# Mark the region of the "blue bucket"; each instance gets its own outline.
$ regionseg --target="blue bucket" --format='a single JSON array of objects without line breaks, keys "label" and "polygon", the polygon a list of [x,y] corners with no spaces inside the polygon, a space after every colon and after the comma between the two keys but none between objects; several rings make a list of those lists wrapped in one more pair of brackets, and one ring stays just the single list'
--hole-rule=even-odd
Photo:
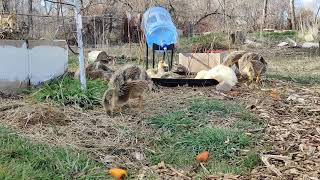
[{"label": "blue bucket", "polygon": [[176,44],[178,39],[178,35],[177,30],[168,11],[165,9],[161,7],[153,7],[149,9],[144,13],[142,23],[143,21],[143,28],[146,40],[147,43],[149,48],[154,44],[155,44],[163,48],[172,44]]}]

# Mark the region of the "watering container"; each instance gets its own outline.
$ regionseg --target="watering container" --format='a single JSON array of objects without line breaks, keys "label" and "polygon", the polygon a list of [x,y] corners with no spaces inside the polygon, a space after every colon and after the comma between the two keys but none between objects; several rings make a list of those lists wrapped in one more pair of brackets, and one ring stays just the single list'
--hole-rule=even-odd
[{"label": "watering container", "polygon": [[153,43],[163,48],[168,46],[172,44],[176,44],[177,43],[178,35],[177,30],[168,11],[165,9],[161,7],[153,7],[149,9],[144,13],[142,22],[143,24],[143,28],[146,40],[148,47],[152,47]]}]

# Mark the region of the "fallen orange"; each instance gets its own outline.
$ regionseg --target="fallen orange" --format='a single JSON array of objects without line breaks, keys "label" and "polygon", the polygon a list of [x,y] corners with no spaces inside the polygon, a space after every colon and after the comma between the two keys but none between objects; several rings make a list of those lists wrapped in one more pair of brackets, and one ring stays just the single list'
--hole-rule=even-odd
[{"label": "fallen orange", "polygon": [[123,169],[117,168],[111,168],[108,172],[114,179],[121,180],[124,176],[127,177],[128,175],[127,171]]},{"label": "fallen orange", "polygon": [[204,162],[208,161],[209,156],[209,152],[207,151],[205,151],[197,155],[196,160],[199,162]]}]

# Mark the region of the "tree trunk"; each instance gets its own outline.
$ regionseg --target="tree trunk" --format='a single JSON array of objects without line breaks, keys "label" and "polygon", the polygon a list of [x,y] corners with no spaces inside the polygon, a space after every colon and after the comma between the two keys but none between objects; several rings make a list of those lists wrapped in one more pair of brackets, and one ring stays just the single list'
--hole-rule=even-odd
[{"label": "tree trunk", "polygon": [[60,11],[61,11],[60,7],[61,5],[60,4],[61,0],[57,1],[60,3],[57,3],[57,18],[59,21]]},{"label": "tree trunk", "polygon": [[262,27],[266,27],[266,21],[267,15],[268,11],[267,13],[268,7],[268,0],[264,0],[264,4],[263,17]]},{"label": "tree trunk", "polygon": [[33,20],[32,16],[33,10],[33,2],[32,0],[28,0],[28,14],[29,14],[28,18],[29,36],[32,36],[33,28]]},{"label": "tree trunk", "polygon": [[16,0],[15,3],[15,13],[18,14],[18,4],[19,4],[18,0]]},{"label": "tree trunk", "polygon": [[226,2],[227,1],[223,0],[223,17],[224,29],[224,33],[227,29],[226,16]]},{"label": "tree trunk", "polygon": [[294,31],[296,28],[296,23],[295,8],[295,0],[290,0],[290,4],[291,14],[292,28]]},{"label": "tree trunk", "polygon": [[9,9],[9,0],[2,0],[2,5],[4,13],[9,13],[10,12]]}]

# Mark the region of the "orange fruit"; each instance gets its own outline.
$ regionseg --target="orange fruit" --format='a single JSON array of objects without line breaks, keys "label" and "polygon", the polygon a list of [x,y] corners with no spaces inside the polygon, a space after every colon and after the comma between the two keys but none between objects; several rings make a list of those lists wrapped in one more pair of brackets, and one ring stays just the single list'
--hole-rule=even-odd
[{"label": "orange fruit", "polygon": [[208,161],[209,156],[209,152],[207,151],[205,151],[201,153],[196,156],[196,160],[199,162],[204,162]]},{"label": "orange fruit", "polygon": [[117,168],[111,168],[108,172],[114,179],[121,180],[124,176],[127,177],[128,175],[127,171],[123,169]]}]

